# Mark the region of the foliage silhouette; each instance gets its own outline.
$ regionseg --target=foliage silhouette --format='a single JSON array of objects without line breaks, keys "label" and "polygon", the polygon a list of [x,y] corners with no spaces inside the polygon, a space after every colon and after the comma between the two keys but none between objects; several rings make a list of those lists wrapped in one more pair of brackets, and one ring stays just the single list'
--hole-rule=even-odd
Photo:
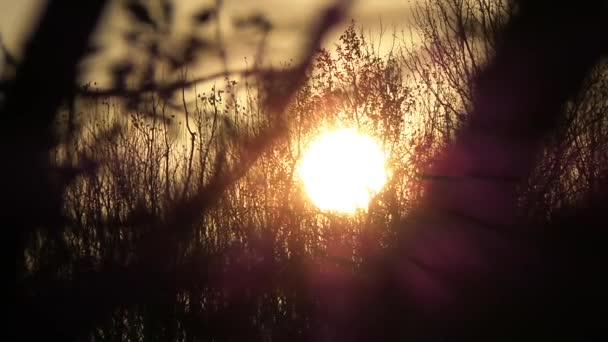
[{"label": "foliage silhouette", "polygon": [[[178,54],[163,47],[174,12],[169,2],[162,1],[162,16],[152,13],[145,2],[129,2],[126,7],[136,20],[124,39],[142,42],[145,63],[128,60],[111,66],[113,81],[109,88],[77,87],[74,65],[83,57],[89,36],[103,3],[82,5],[89,15],[78,18],[79,31],[67,59],[34,77],[43,65],[36,53],[48,50],[55,37],[42,32],[50,25],[64,28],[66,15],[79,13],[52,0],[3,104],[2,114],[12,113],[20,122],[5,146],[24,146],[9,152],[17,167],[6,203],[17,234],[17,287],[18,321],[24,329],[24,339],[57,338],[79,340],[359,340],[409,338],[416,340],[566,336],[592,326],[593,317],[577,306],[576,299],[601,293],[602,243],[606,177],[606,85],[605,64],[597,64],[606,49],[601,40],[602,5],[587,4],[573,10],[557,4],[529,5],[525,2],[448,0],[427,2],[416,9],[415,20],[422,38],[418,51],[408,48],[407,35],[393,37],[393,47],[385,56],[350,24],[333,51],[316,50],[324,34],[341,18],[349,3],[341,2],[324,12],[299,63],[265,70],[258,61],[249,70],[227,71],[218,20],[221,2],[192,16],[198,25],[217,25],[215,40],[191,36]],[[371,201],[369,210],[349,217],[317,211],[304,197],[297,175],[297,162],[308,142],[321,128],[347,125],[365,131],[382,141],[389,155],[390,183]],[[190,79],[184,69],[211,51],[224,60],[224,71]],[[264,35],[274,28],[267,19],[254,14],[250,19],[234,20],[234,26],[259,26]],[[28,102],[29,90],[54,88],[37,103]],[[218,79],[224,84],[199,93],[201,82]],[[560,303],[578,308],[565,321]],[[573,238],[571,228],[584,225],[587,230]],[[160,79],[157,71],[167,65],[170,74]],[[568,323],[555,329],[553,321]],[[574,314],[587,320],[581,326]],[[562,38],[573,44],[564,49]]]}]

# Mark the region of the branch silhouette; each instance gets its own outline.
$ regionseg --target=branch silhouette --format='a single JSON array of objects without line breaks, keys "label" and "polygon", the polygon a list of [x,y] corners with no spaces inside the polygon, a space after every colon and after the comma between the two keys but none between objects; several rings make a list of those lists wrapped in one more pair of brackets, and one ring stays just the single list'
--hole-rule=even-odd
[{"label": "branch silhouette", "polygon": [[[595,282],[603,276],[598,268],[590,269],[585,264],[597,265],[597,261],[576,252],[578,245],[587,245],[594,239],[567,237],[548,230],[539,235],[519,213],[518,192],[540,159],[546,138],[554,131],[567,100],[576,96],[584,80],[606,54],[603,25],[606,19],[605,4],[586,2],[575,7],[545,2],[516,2],[517,9],[498,35],[495,54],[473,80],[472,109],[452,142],[439,153],[430,169],[423,173],[426,180],[424,200],[416,213],[402,223],[400,242],[381,264],[376,279],[359,297],[374,298],[365,291],[373,291],[380,299],[375,302],[364,299],[357,303],[358,307],[382,307],[372,313],[366,311],[365,316],[379,316],[380,325],[363,325],[364,340],[379,336],[383,339],[408,338],[429,340],[482,338],[486,340],[576,335],[579,330],[592,329],[595,311],[568,313],[557,308],[562,298],[582,296],[587,291],[601,291]],[[604,216],[601,201],[588,208],[582,208],[574,216],[586,223],[590,217]],[[585,268],[589,281],[570,282],[571,276],[583,273],[568,269],[573,263]],[[604,241],[605,233],[596,225],[586,233]],[[571,240],[570,252],[556,247],[556,239]],[[556,225],[575,224],[572,218]],[[553,319],[565,324],[559,327],[552,326]],[[472,175],[483,175],[483,181]],[[361,317],[358,323],[368,321]]]},{"label": "branch silhouette", "polygon": [[[198,28],[213,24],[217,42],[186,33],[184,51],[165,51],[174,12],[172,2],[129,1],[132,24],[124,38],[131,45],[144,46],[145,62],[124,61],[111,65],[112,86],[100,89],[77,86],[78,65],[89,52],[90,38],[105,1],[72,4],[50,0],[9,88],[1,112],[8,122],[2,140],[11,161],[3,203],[16,238],[18,324],[25,340],[57,339],[64,340],[371,340],[520,339],[562,337],[593,329],[593,314],[580,307],[578,297],[591,301],[603,289],[602,274],[606,186],[605,70],[600,63],[605,54],[605,5],[589,1],[572,7],[543,1],[537,3],[484,0],[434,0],[420,4],[413,17],[423,38],[419,51],[393,46],[386,57],[351,24],[341,36],[333,54],[319,46],[330,30],[345,17],[351,1],[338,1],[321,12],[307,39],[301,60],[282,68],[260,68],[267,33],[278,28],[261,14],[234,21],[235,29],[255,28],[263,36],[252,69],[228,70],[220,25],[222,1],[187,16]],[[298,187],[297,164],[307,142],[324,126],[353,125],[381,139],[389,151],[393,177],[371,202],[367,212],[350,217],[323,212],[307,202]],[[155,79],[157,63],[177,72],[215,48],[225,70],[193,78]],[[224,79],[226,87],[199,94],[198,83]],[[59,36],[71,43],[58,50]],[[67,103],[67,115],[59,108]]]}]

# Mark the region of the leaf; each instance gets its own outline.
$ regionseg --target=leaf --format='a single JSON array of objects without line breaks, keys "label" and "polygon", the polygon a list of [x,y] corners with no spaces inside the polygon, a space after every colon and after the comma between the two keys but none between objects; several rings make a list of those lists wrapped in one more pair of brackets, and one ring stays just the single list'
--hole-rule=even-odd
[{"label": "leaf", "polygon": [[170,23],[173,19],[174,12],[174,8],[172,2],[168,0],[166,0],[162,2],[162,10],[164,17],[165,20]]},{"label": "leaf", "polygon": [[111,68],[111,72],[114,78],[113,81],[115,89],[126,89],[126,82],[128,75],[132,72],[134,68],[133,64],[128,62],[118,63]]},{"label": "leaf", "polygon": [[193,20],[194,20],[196,24],[202,24],[206,23],[212,19],[216,16],[217,12],[215,8],[207,8],[200,11],[193,16]]},{"label": "leaf", "polygon": [[126,32],[123,36],[126,42],[130,44],[134,44],[135,43],[139,40],[140,36],[140,33],[135,31],[131,31],[130,32]]},{"label": "leaf", "polygon": [[179,59],[173,58],[169,58],[172,68],[175,69],[192,62],[198,53],[203,50],[210,49],[212,45],[209,41],[193,36],[189,38],[183,51],[183,55]]},{"label": "leaf", "polygon": [[143,23],[151,26],[156,29],[157,28],[157,24],[152,18],[147,8],[138,2],[131,2],[126,5],[127,10],[139,21]]},{"label": "leaf", "polygon": [[16,66],[18,65],[17,59],[11,54],[0,37],[0,51],[4,57],[5,63],[9,65]]},{"label": "leaf", "polygon": [[158,58],[160,55],[160,49],[157,41],[154,41],[147,45],[147,50],[151,57]]}]

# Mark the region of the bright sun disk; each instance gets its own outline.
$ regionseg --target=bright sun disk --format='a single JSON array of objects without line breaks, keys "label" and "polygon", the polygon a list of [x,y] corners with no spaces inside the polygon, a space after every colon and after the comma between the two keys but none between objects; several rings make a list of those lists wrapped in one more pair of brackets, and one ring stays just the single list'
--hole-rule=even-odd
[{"label": "bright sun disk", "polygon": [[358,209],[366,209],[372,196],[381,190],[387,179],[387,173],[385,167],[385,155],[380,146],[374,139],[367,135],[362,134],[352,129],[341,129],[324,133],[312,142],[301,160],[299,174],[307,194],[313,203],[322,210],[350,213],[354,213]]}]

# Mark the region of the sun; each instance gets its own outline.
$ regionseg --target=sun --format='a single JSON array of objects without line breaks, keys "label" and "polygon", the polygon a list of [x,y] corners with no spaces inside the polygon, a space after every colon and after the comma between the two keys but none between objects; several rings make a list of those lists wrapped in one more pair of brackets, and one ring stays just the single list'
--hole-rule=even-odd
[{"label": "sun", "polygon": [[312,203],[322,210],[346,213],[353,213],[360,209],[367,209],[371,197],[380,191],[387,181],[386,157],[378,142],[368,135],[362,134],[353,129],[346,128],[326,132],[312,141],[300,162],[299,175],[306,192]]}]

